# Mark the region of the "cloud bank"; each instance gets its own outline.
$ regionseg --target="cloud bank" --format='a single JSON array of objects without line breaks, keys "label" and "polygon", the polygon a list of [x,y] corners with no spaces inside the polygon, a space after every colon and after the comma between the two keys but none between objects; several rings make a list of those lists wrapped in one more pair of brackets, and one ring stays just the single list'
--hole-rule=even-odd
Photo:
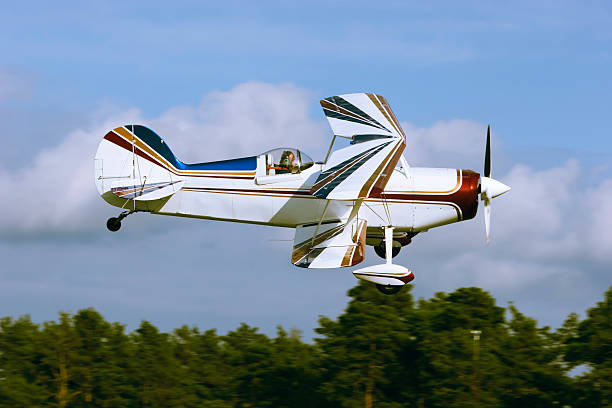
[{"label": "cloud bank", "polygon": [[177,156],[186,162],[210,161],[256,154],[279,146],[298,146],[309,152],[319,150],[328,143],[329,131],[324,120],[312,120],[309,115],[310,98],[308,92],[290,84],[271,84],[251,82],[239,85],[226,92],[217,91],[206,94],[198,106],[180,106],[169,109],[156,118],[147,118],[136,108],[114,113],[105,113],[86,128],[74,130],[60,139],[56,146],[39,152],[32,162],[16,170],[0,169],[0,195],[3,200],[3,210],[0,216],[0,237],[39,237],[45,235],[93,233],[100,230],[100,211],[110,208],[98,197],[93,180],[93,159],[98,144],[109,130],[122,124],[139,123],[150,127],[162,136]]},{"label": "cloud bank", "polygon": [[[0,214],[0,237],[6,241],[16,237],[38,239],[42,236],[106,233],[101,221],[111,209],[97,195],[93,181],[93,155],[102,136],[115,126],[128,123],[144,123],[163,136],[178,157],[188,162],[212,160],[254,154],[279,146],[298,146],[308,152],[324,152],[331,135],[324,118],[312,119],[310,110],[315,104],[309,92],[292,85],[249,82],[225,91],[212,92],[204,96],[199,106],[176,106],[153,118],[147,118],[136,108],[97,119],[91,126],[70,132],[54,147],[38,153],[33,162],[17,170],[0,170],[0,194],[3,198],[3,210]],[[581,261],[604,263],[612,261],[612,207],[608,205],[612,196],[612,179],[603,179],[586,187],[582,180],[584,172],[577,160],[570,161],[540,171],[521,163],[514,164],[507,173],[495,176],[513,188],[511,192],[493,201],[492,244],[487,249],[484,245],[484,228],[480,212],[476,220],[434,230],[416,238],[414,243],[404,252],[418,252],[420,259],[442,258],[436,266],[441,285],[465,281],[465,275],[457,277],[452,272],[460,270],[474,281],[494,287],[515,282],[522,284],[549,276],[574,272]],[[486,125],[472,121],[454,119],[435,123],[427,128],[403,122],[409,141],[405,155],[413,165],[459,167],[480,170]],[[496,157],[504,158],[503,147],[494,151],[494,166]],[[494,135],[494,146],[502,146]]]}]

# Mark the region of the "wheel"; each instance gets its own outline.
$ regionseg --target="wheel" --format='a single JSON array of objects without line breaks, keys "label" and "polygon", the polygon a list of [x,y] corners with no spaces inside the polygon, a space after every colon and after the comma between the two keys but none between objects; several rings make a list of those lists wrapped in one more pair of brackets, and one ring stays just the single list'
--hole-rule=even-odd
[{"label": "wheel", "polygon": [[114,232],[118,231],[120,229],[121,225],[121,221],[118,219],[114,217],[112,217],[108,219],[106,225],[109,231]]},{"label": "wheel", "polygon": [[[377,255],[384,259],[386,259],[386,250],[385,246],[384,241],[382,243],[376,246],[374,246],[374,249]],[[392,249],[392,258],[396,257],[399,253],[401,249],[401,246],[393,246]]]},{"label": "wheel", "polygon": [[395,294],[403,287],[399,285],[386,285],[376,284],[377,289],[382,293],[386,295],[390,295]]}]

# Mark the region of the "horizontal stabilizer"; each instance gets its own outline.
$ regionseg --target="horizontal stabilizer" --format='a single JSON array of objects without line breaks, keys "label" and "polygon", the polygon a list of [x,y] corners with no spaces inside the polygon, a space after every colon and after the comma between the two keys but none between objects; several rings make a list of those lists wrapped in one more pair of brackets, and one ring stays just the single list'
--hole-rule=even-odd
[{"label": "horizontal stabilizer", "polygon": [[139,185],[117,185],[111,188],[111,192],[118,197],[126,199],[131,199],[139,201],[149,201],[156,200],[168,197],[179,191],[184,183],[184,181],[178,180],[176,181],[168,181],[147,183]]}]

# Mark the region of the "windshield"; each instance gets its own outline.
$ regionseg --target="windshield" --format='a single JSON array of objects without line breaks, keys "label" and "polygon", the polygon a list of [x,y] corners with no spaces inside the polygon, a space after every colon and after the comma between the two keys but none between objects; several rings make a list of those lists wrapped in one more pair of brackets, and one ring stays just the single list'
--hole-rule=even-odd
[{"label": "windshield", "polygon": [[296,149],[290,148],[278,148],[264,153],[266,157],[266,175],[291,174],[296,174],[314,165],[313,160],[307,155]]}]

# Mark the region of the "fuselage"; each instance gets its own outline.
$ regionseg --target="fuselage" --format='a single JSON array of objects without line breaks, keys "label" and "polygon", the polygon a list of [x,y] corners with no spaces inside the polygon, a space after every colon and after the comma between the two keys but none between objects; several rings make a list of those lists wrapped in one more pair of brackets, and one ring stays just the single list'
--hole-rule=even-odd
[{"label": "fuselage", "polygon": [[[319,198],[310,193],[324,166],[320,163],[314,163],[308,156],[296,149],[285,148],[272,150],[257,156],[191,165],[178,161],[158,135],[146,128],[136,126],[137,138],[124,127],[116,128],[105,136],[96,153],[96,185],[102,197],[112,205],[131,211],[145,211],[156,214],[295,228],[300,225],[347,219],[356,202]],[[398,233],[417,233],[439,226],[473,218],[477,213],[480,175],[472,170],[409,167],[402,158],[403,165],[395,168],[383,190],[376,193],[370,192],[359,207],[358,217],[367,220],[368,236],[380,233],[382,227],[392,224]],[[280,163],[290,158],[296,164],[288,170]]]},{"label": "fuselage", "polygon": [[[182,187],[168,199],[154,205],[146,202],[136,202],[136,209],[148,211],[157,214],[259,224],[280,227],[295,227],[299,225],[335,220],[344,217],[353,205],[353,201],[324,200],[310,195],[310,189],[321,170],[321,164],[315,164],[301,173],[270,176],[258,176],[256,171],[251,174],[238,173],[232,174],[201,174],[197,176],[181,176]],[[366,219],[369,228],[384,227],[387,223],[388,216],[392,219],[397,231],[420,232],[435,227],[472,218],[476,215],[478,204],[478,190],[480,175],[472,170],[409,167],[405,169],[395,169],[383,193],[377,196],[365,198],[359,212],[359,217]],[[108,202],[119,207],[131,209],[132,205],[114,196],[103,195]]]}]

